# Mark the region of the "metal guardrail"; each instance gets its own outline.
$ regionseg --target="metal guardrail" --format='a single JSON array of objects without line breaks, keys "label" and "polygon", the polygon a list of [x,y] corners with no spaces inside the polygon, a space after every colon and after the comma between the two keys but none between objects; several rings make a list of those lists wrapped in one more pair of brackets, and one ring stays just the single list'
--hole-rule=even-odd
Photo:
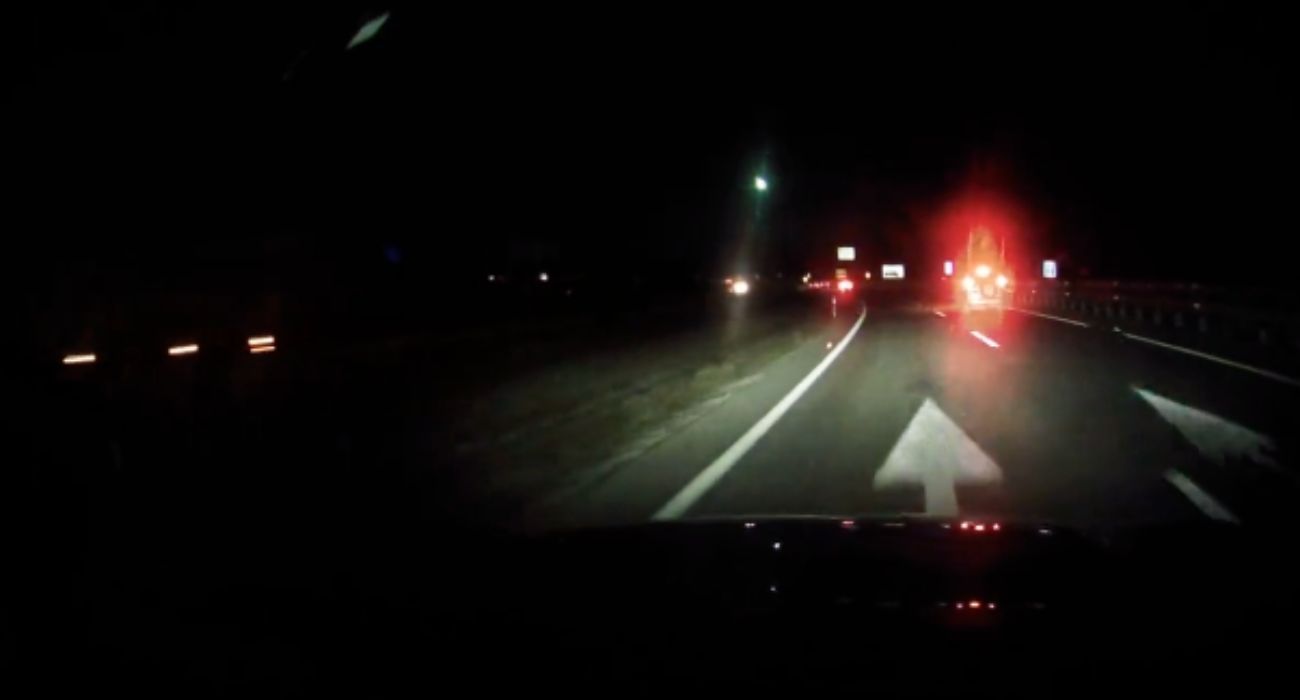
[{"label": "metal guardrail", "polygon": [[1013,299],[1018,306],[1128,324],[1148,325],[1300,350],[1300,293],[1273,290],[1217,287],[1193,284],[1126,282],[1110,280],[1065,281],[1024,281],[1016,286]]}]

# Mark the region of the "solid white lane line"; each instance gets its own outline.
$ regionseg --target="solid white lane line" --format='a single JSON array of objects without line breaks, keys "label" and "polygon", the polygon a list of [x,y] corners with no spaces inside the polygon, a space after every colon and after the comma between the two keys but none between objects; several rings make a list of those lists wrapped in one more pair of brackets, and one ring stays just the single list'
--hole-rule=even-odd
[{"label": "solid white lane line", "polygon": [[867,313],[864,309],[854,324],[843,338],[816,367],[754,425],[652,516],[654,520],[668,520],[680,517],[684,514],[744,456],[802,396],[844,350],[863,324]]},{"label": "solid white lane line", "polygon": [[1236,524],[1240,521],[1226,508],[1182,473],[1176,470],[1169,470],[1164,473],[1165,478],[1207,516],[1212,519]]},{"label": "solid white lane line", "polygon": [[1038,312],[1017,308],[1012,308],[1011,310],[1021,313],[1037,317],[1060,322],[1084,328],[1090,327],[1088,323],[1066,318]]},{"label": "solid white lane line", "polygon": [[1124,337],[1166,349],[1190,355],[1252,373],[1295,387],[1300,387],[1300,380],[1267,370],[1258,368],[1224,358],[1146,337],[1128,333],[1121,333]]},{"label": "solid white lane line", "polygon": [[998,342],[978,331],[970,331],[971,335],[978,339],[990,347],[995,348],[999,348],[1000,346]]}]

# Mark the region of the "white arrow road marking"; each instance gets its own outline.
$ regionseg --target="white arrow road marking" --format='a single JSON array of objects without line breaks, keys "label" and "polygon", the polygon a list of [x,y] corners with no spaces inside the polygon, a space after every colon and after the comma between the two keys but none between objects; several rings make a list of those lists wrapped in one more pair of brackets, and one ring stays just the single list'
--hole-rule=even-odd
[{"label": "white arrow road marking", "polygon": [[653,520],[670,520],[680,517],[739,461],[803,395],[845,349],[861,327],[866,317],[866,309],[864,308],[855,323],[840,342],[823,358],[821,362],[766,414],[723,453],[694,478],[653,516]]},{"label": "white arrow road marking", "polygon": [[915,414],[874,477],[873,485],[877,490],[902,485],[922,485],[924,489],[926,514],[953,517],[959,512],[955,487],[959,484],[993,484],[1002,481],[1002,472],[996,463],[928,397]]},{"label": "white arrow road marking", "polygon": [[1238,523],[1237,518],[1225,507],[1182,473],[1176,470],[1170,470],[1165,473],[1165,478],[1207,516],[1216,520],[1233,523]]},{"label": "white arrow road marking", "polygon": [[1270,454],[1276,448],[1271,438],[1208,412],[1188,406],[1133,386],[1135,392],[1145,400],[1208,460],[1223,466],[1231,459],[1244,458],[1264,466],[1279,470],[1280,466]]}]

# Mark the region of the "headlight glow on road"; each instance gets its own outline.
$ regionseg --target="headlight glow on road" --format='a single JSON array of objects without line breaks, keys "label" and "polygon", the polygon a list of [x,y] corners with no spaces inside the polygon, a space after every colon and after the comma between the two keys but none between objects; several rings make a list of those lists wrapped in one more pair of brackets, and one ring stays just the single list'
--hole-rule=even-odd
[{"label": "headlight glow on road", "polygon": [[750,290],[750,286],[748,282],[744,280],[736,280],[731,286],[731,292],[736,295],[741,296],[746,295]]},{"label": "headlight glow on road", "polygon": [[976,267],[975,271],[975,275],[980,278],[987,278],[991,273],[991,269],[988,265],[982,264]]},{"label": "headlight glow on road", "polygon": [[85,353],[81,354],[72,354],[66,355],[61,362],[66,365],[93,364],[96,360],[95,354],[91,353]]}]

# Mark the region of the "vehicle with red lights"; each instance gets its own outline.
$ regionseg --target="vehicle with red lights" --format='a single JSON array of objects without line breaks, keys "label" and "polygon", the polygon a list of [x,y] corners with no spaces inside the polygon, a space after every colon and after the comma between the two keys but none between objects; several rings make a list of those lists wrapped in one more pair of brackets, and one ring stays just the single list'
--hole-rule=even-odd
[{"label": "vehicle with red lights", "polygon": [[1005,238],[999,237],[986,227],[974,227],[969,233],[965,250],[957,262],[954,276],[958,281],[956,290],[958,305],[964,314],[983,312],[1001,313],[1010,297],[1012,285],[1012,273],[1006,261]]}]

